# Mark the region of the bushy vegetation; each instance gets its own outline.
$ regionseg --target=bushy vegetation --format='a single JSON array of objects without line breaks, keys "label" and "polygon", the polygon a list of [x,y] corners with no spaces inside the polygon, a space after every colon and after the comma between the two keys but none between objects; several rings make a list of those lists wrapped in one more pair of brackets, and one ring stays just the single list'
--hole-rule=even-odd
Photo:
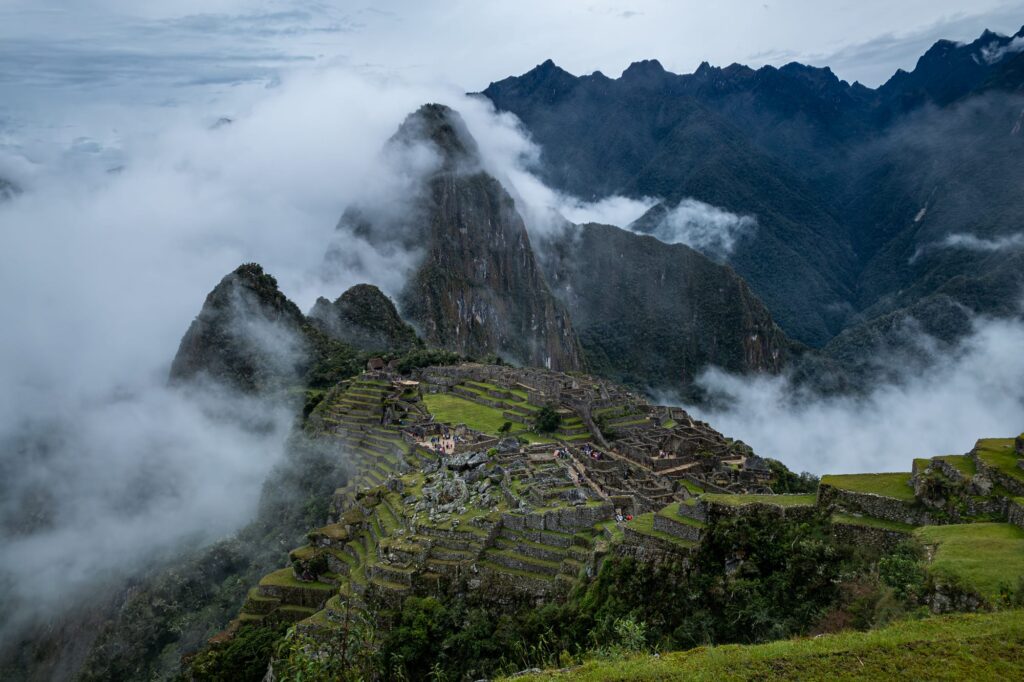
[{"label": "bushy vegetation", "polygon": [[279,641],[284,635],[287,628],[283,626],[271,627],[259,625],[243,625],[231,640],[223,644],[210,646],[201,651],[190,663],[192,677],[196,682],[259,681],[265,675],[268,663]]},{"label": "bushy vegetation", "polygon": [[536,674],[517,679],[532,682],[543,680],[609,681],[616,680],[684,680],[688,682],[731,680],[814,680],[829,681],[837,679],[873,681],[882,679],[975,680],[999,680],[1020,679],[1024,674],[1024,611],[1015,610],[998,613],[949,616],[902,622],[869,632],[849,632],[810,639],[789,640],[754,646],[725,646],[650,656],[621,657],[609,660],[597,658],[580,667],[566,671]]},{"label": "bushy vegetation", "polygon": [[547,434],[555,432],[561,424],[562,418],[560,414],[551,406],[544,406],[535,413],[533,425],[536,432],[543,434]]}]

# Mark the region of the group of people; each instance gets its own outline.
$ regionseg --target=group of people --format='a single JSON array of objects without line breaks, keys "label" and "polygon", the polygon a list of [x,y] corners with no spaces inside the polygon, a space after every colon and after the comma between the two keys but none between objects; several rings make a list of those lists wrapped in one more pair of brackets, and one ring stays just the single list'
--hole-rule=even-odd
[{"label": "group of people", "polygon": [[670,453],[664,450],[660,449],[659,450],[657,455],[657,459],[661,459],[670,458],[676,457],[675,453]]},{"label": "group of people", "polygon": [[622,515],[621,510],[616,510],[615,518],[617,522],[621,523],[625,521],[633,521],[633,515],[631,514]]},{"label": "group of people", "polygon": [[455,446],[463,441],[463,437],[457,435],[451,434],[449,430],[445,428],[440,436],[433,436],[430,440],[430,446],[433,451],[442,454],[447,454],[449,455],[454,454]]},{"label": "group of people", "polygon": [[601,460],[603,456],[601,452],[588,443],[585,443],[581,449],[583,454],[595,460]]}]

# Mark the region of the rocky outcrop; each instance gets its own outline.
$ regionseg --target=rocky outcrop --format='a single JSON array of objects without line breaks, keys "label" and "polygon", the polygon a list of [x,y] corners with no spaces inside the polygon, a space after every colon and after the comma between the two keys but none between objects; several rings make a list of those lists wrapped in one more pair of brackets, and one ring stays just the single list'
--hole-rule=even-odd
[{"label": "rocky outcrop", "polygon": [[414,330],[401,319],[393,302],[374,285],[360,284],[350,288],[332,303],[323,297],[318,299],[309,314],[309,322],[330,337],[365,351],[390,351],[403,352],[416,347],[420,343]]},{"label": "rocky outcrop", "polygon": [[537,265],[526,228],[510,196],[496,179],[481,169],[477,146],[458,113],[444,106],[429,103],[407,118],[388,144],[388,151],[394,158],[415,145],[427,146],[440,160],[435,170],[428,174],[412,208],[398,217],[382,217],[389,212],[371,207],[355,207],[347,211],[340,226],[381,247],[396,245],[423,253],[398,300],[403,316],[418,328],[427,344],[478,357],[494,354],[519,363],[565,370],[581,368],[581,353],[569,316],[550,292]]},{"label": "rocky outcrop", "polygon": [[764,305],[731,268],[716,264],[698,252],[681,244],[671,245],[608,225],[567,226],[563,234],[545,245],[542,263],[549,285],[571,314],[590,366],[604,376],[633,385],[678,387],[692,381],[703,368],[714,365],[731,372],[778,371],[785,365],[791,343],[775,323]]},{"label": "rocky outcrop", "polygon": [[183,337],[171,367],[170,378],[172,382],[183,382],[203,376],[242,390],[259,391],[270,389],[300,378],[310,364],[310,346],[306,337],[306,321],[299,308],[279,290],[275,278],[264,272],[260,264],[250,263],[241,266],[223,278],[207,297],[201,311]]}]

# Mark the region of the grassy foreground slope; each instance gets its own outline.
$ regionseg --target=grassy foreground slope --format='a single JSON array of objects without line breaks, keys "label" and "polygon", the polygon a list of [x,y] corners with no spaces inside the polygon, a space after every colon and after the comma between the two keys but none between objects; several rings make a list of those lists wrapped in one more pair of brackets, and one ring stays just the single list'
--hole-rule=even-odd
[{"label": "grassy foreground slope", "polygon": [[940,526],[928,526],[917,529],[915,533],[922,542],[936,547],[930,569],[936,574],[959,578],[962,582],[993,602],[997,601],[1001,587],[1015,587],[1024,574],[1024,530],[1008,523],[976,523]]},{"label": "grassy foreground slope", "polygon": [[577,680],[581,681],[632,680],[861,680],[897,679],[906,680],[995,680],[1024,679],[1024,610],[1011,610],[993,613],[946,616],[903,622],[873,631],[844,633],[758,645],[734,645],[706,647],[654,657],[647,655],[617,660],[593,661],[573,669],[543,673],[516,678],[520,680]]}]

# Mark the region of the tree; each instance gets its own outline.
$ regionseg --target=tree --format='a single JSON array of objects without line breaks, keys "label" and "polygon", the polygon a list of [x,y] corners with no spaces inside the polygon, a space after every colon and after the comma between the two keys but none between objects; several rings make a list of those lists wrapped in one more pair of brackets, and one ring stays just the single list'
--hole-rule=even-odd
[{"label": "tree", "polygon": [[534,419],[534,429],[539,433],[550,433],[556,431],[561,423],[561,416],[552,406],[546,406],[538,410]]}]

